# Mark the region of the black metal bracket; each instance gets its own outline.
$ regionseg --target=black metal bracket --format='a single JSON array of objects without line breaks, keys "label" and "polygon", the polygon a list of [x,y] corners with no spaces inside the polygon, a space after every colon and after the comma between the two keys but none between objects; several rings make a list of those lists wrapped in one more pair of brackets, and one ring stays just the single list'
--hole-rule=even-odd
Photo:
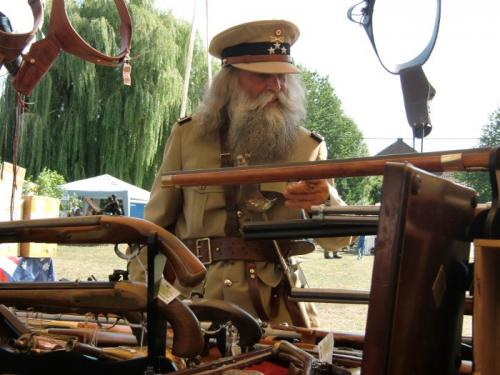
[{"label": "black metal bracket", "polygon": [[165,365],[166,359],[165,355],[166,351],[166,335],[167,325],[166,320],[159,315],[156,307],[155,278],[155,259],[158,253],[158,238],[157,233],[153,233],[148,236],[147,243],[148,258],[147,279],[147,327],[148,333],[147,337],[148,345],[148,369],[153,369],[155,374],[161,373],[162,369]]}]

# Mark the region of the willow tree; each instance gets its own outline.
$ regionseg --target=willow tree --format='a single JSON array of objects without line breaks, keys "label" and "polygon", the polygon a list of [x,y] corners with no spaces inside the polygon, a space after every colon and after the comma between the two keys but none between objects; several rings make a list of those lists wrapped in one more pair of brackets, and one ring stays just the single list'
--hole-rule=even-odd
[{"label": "willow tree", "polygon": [[[132,59],[132,85],[128,87],[122,84],[121,67],[113,68],[94,65],[63,52],[29,98],[30,106],[24,117],[19,153],[19,164],[27,168],[29,174],[35,176],[46,167],[65,175],[68,181],[108,173],[137,185],[149,188],[162,156],[163,147],[171,125],[179,115],[184,67],[190,28],[188,23],[178,20],[169,12],[162,12],[154,8],[154,0],[130,0],[128,4],[133,24]],[[109,55],[115,55],[119,49],[119,17],[113,1],[105,0],[83,1],[68,0],[66,4],[66,9],[73,26],[84,39],[95,48]],[[7,160],[12,154],[12,135],[14,124],[15,95],[11,85],[6,84],[0,103],[0,110],[2,133],[2,154]],[[206,81],[206,63],[199,38],[197,38],[194,55],[193,82],[190,86],[190,102],[191,109],[199,101]],[[46,34],[50,19],[47,10],[44,25]],[[46,9],[50,10],[50,0]]]}]

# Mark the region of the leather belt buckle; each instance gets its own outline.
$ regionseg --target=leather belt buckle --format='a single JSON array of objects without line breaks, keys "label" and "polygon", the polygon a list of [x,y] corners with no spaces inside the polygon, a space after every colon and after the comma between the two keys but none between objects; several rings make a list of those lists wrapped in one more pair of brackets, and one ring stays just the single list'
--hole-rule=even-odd
[{"label": "leather belt buckle", "polygon": [[[204,265],[208,265],[212,263],[213,258],[212,257],[211,243],[210,238],[206,237],[202,238],[195,239],[196,255]],[[208,261],[204,261],[205,257],[204,252],[204,247],[203,242],[206,242],[206,256],[208,259]]]}]

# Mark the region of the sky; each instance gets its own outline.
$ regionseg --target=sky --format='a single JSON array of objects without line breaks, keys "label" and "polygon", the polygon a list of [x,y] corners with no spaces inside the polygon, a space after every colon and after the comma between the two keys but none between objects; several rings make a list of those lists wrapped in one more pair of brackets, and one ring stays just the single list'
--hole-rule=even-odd
[{"label": "sky", "polygon": [[[348,20],[346,11],[359,0],[198,0],[195,25],[199,33],[206,39],[206,22],[205,5],[208,1],[208,39],[227,28],[243,22],[261,19],[286,19],[293,22],[300,28],[301,36],[292,49],[292,55],[297,63],[324,76],[328,76],[347,116],[351,117],[362,132],[371,154],[375,154],[399,138],[412,145],[412,133],[406,119],[399,77],[388,73],[380,64],[362,27]],[[428,79],[437,91],[431,106],[432,133],[424,140],[423,151],[449,150],[474,147],[478,145],[482,127],[488,123],[490,114],[500,107],[500,44],[500,24],[497,20],[500,9],[500,0],[477,0],[473,2],[463,0],[443,1],[441,22],[437,43],[431,56],[423,67]],[[31,29],[32,20],[27,2],[7,0],[0,0],[0,10],[9,16],[17,32]],[[158,7],[164,10],[171,10],[175,16],[192,22],[195,0],[156,0]],[[404,25],[417,18],[417,11],[406,12],[404,7],[399,6],[400,15],[379,16],[386,22],[397,21]],[[397,1],[400,5],[403,0],[377,0],[382,10],[382,2]],[[436,0],[419,0],[419,3],[432,3]],[[419,140],[415,147],[420,150]]]}]

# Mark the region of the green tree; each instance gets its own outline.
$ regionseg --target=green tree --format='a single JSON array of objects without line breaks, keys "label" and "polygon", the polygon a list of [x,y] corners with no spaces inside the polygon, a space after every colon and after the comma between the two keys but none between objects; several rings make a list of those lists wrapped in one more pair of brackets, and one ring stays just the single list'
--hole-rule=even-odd
[{"label": "green tree", "polygon": [[[79,179],[107,173],[137,185],[149,188],[162,156],[163,147],[171,126],[179,116],[183,75],[190,29],[188,22],[176,20],[170,12],[161,12],[155,8],[153,0],[129,0],[128,5],[133,24],[132,65],[132,87],[123,86],[121,78],[121,67],[115,68],[97,66],[63,52],[29,98],[30,112],[25,114],[20,146],[19,161],[31,174],[36,175],[46,167],[59,171],[70,180]],[[120,43],[118,30],[119,18],[113,1],[104,0],[84,1],[66,0],[66,9],[73,26],[86,41],[100,51],[112,55],[117,53]],[[206,61],[200,38],[196,38],[193,75],[190,87],[189,111],[196,106],[201,97],[206,80]],[[0,100],[1,139],[13,140],[15,93],[8,83]],[[4,156],[12,155],[12,142],[2,142],[1,151]],[[50,12],[46,12],[43,32],[47,34]]]},{"label": "green tree", "polygon": [[[472,188],[478,193],[478,200],[481,202],[491,201],[492,197],[490,180],[488,172],[460,172],[455,174],[456,178]],[[489,115],[489,123],[483,126],[479,147],[491,147],[500,145],[500,108],[499,108]]]},{"label": "green tree", "polygon": [[33,182],[31,182],[31,179],[27,179],[25,185],[29,186],[29,191],[23,191],[26,193],[31,193],[35,195],[50,197],[61,199],[65,191],[59,186],[66,183],[65,179],[62,175],[55,171],[51,170],[47,168],[44,168]]},{"label": "green tree", "polygon": [[[302,67],[304,84],[306,92],[308,114],[306,124],[309,129],[318,133],[324,138],[328,148],[328,159],[342,159],[368,156],[368,149],[363,140],[362,134],[353,120],[344,114],[341,106],[341,102],[327,76],[322,76],[316,72],[308,70]],[[374,180],[370,178],[338,178],[335,185],[343,199],[350,204],[374,203],[373,198],[370,194],[374,184]]]}]

